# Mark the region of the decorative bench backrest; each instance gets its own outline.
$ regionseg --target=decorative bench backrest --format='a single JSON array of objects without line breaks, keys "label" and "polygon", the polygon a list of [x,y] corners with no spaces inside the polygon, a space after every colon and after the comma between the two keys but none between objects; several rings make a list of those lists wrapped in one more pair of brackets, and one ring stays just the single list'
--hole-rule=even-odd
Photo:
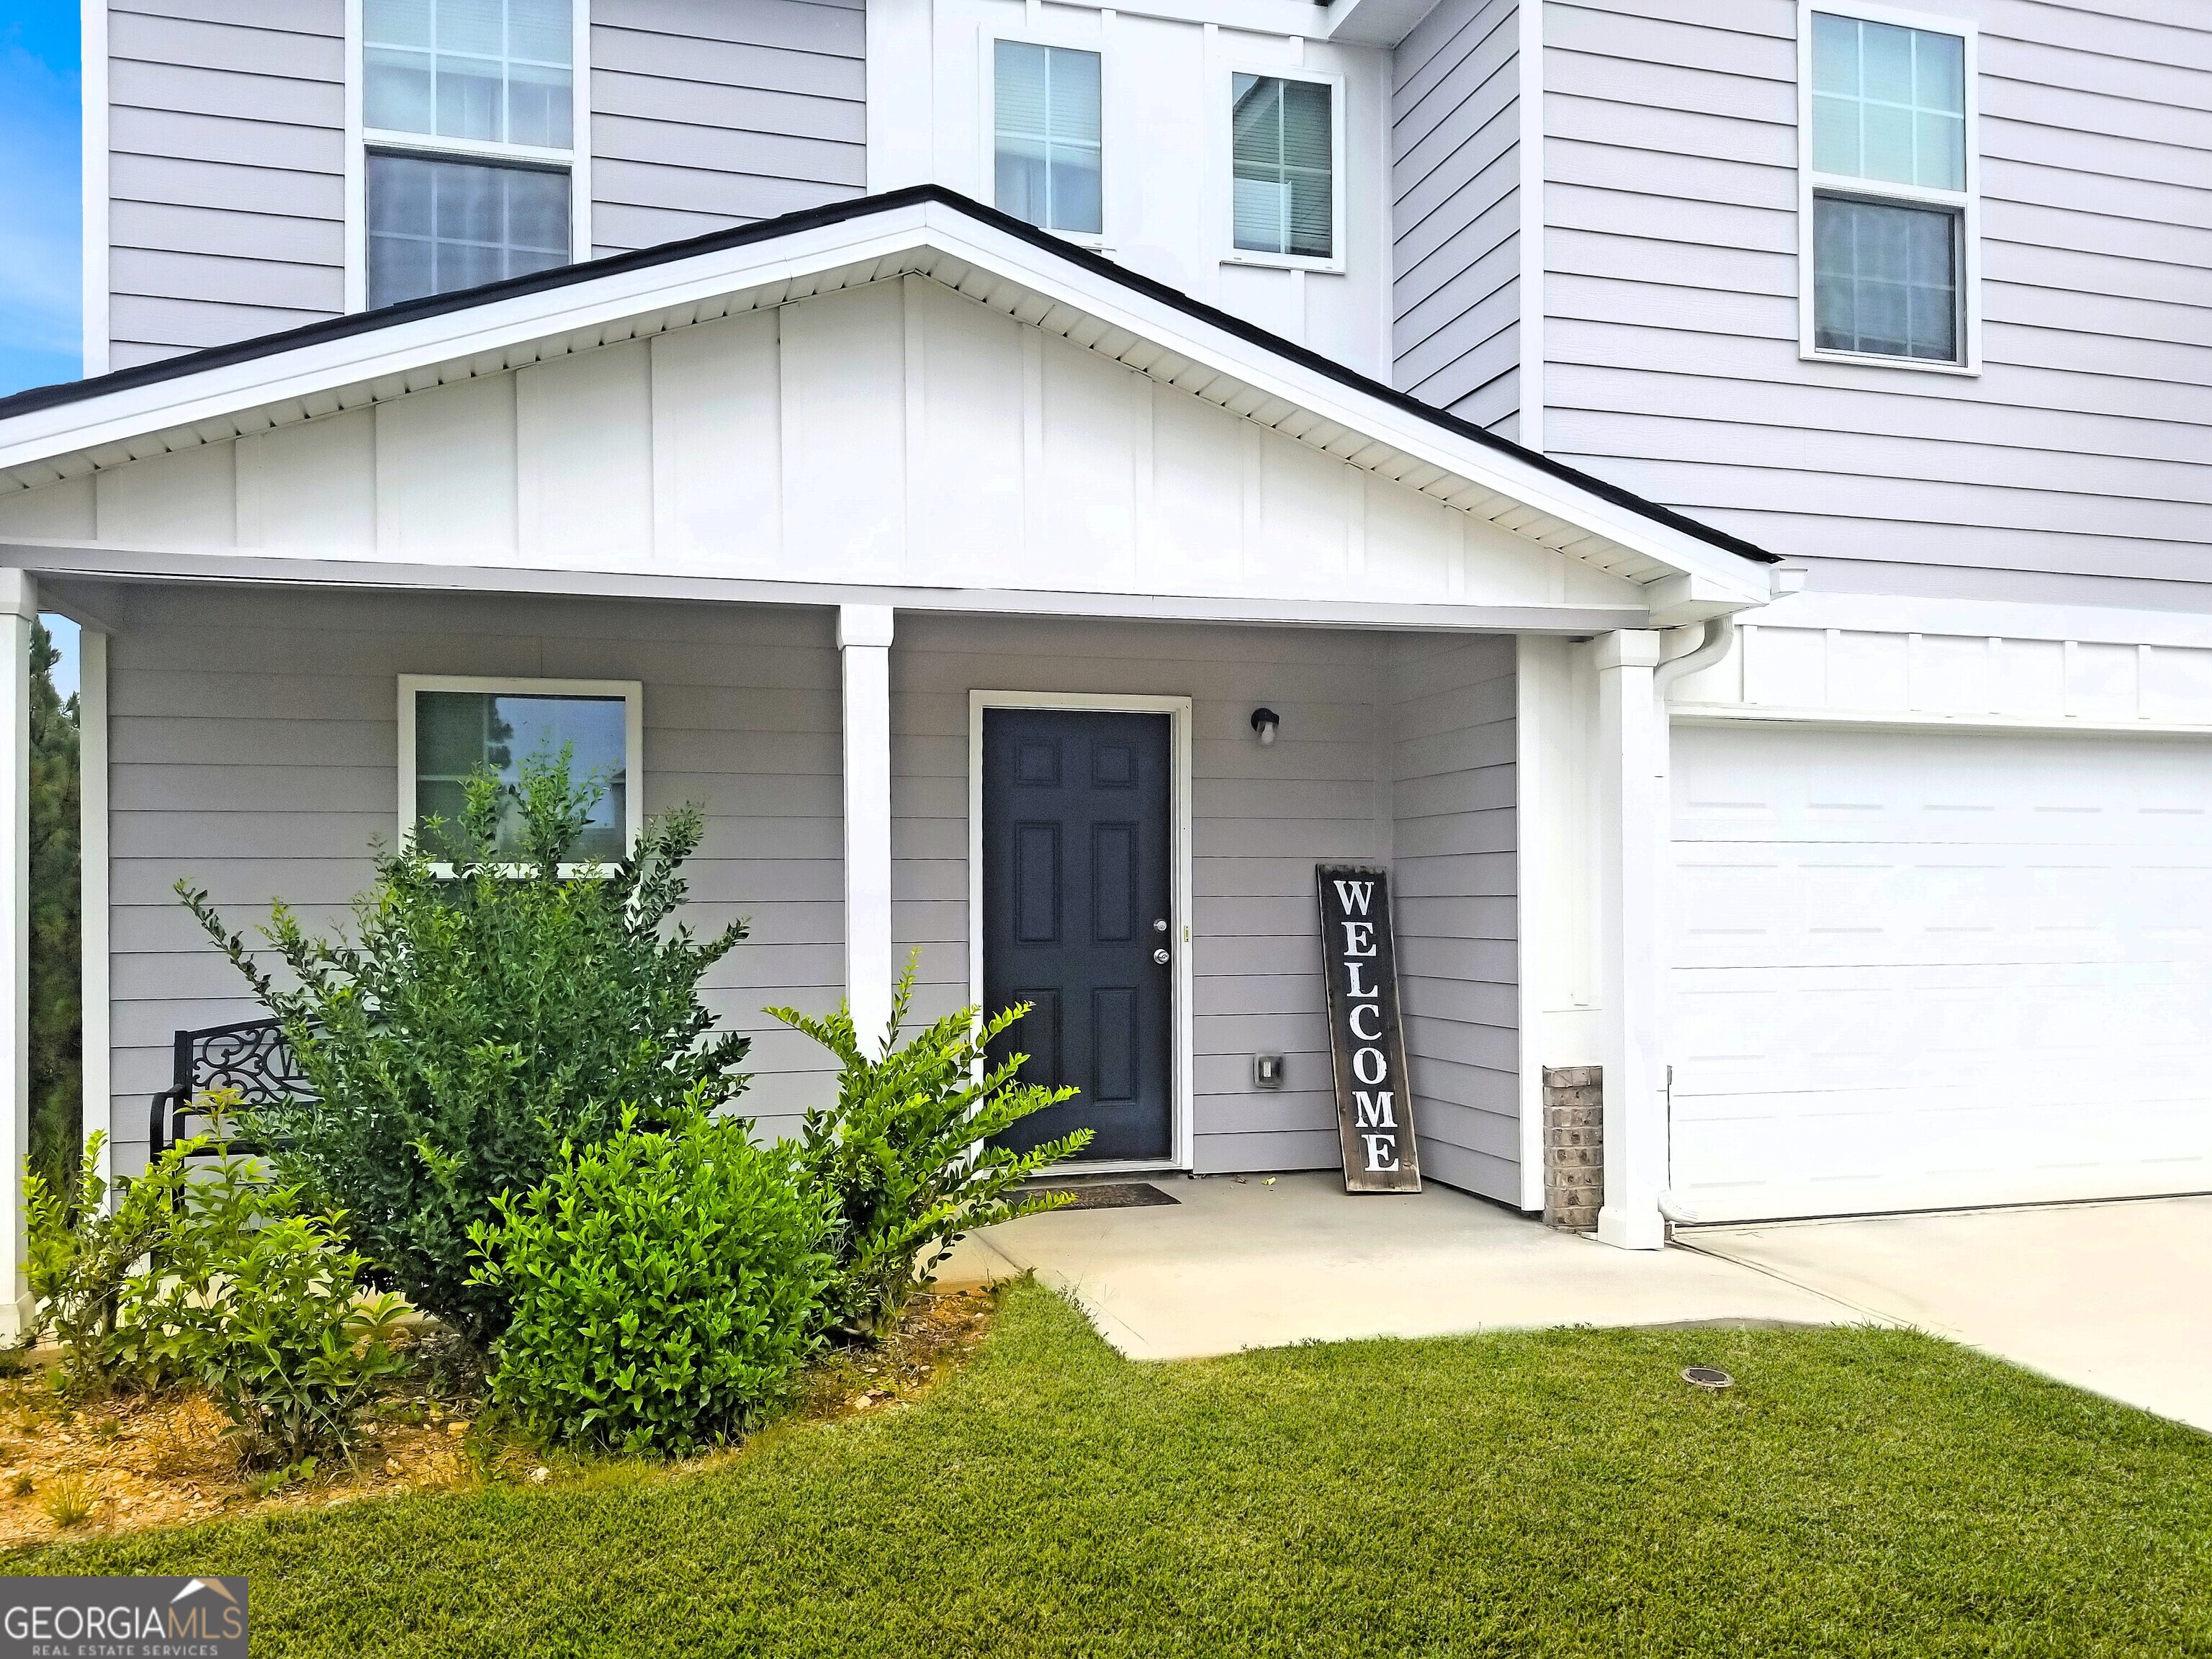
[{"label": "decorative bench backrest", "polygon": [[[268,1105],[286,1098],[313,1099],[314,1091],[293,1056],[278,1022],[270,1018],[175,1033],[173,1085],[152,1097],[149,1158],[158,1158],[170,1146],[210,1126],[197,1104],[202,1096],[218,1090],[234,1091],[241,1107]],[[233,1150],[252,1150],[240,1142]]]}]

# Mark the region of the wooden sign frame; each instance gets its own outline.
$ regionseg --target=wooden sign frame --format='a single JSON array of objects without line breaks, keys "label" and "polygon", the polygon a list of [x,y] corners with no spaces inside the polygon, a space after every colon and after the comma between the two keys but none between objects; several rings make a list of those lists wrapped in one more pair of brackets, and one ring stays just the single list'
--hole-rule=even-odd
[{"label": "wooden sign frame", "polygon": [[1419,1193],[1421,1182],[1397,981],[1388,872],[1370,866],[1317,864],[1316,871],[1328,1021],[1346,1190],[1351,1193]]}]

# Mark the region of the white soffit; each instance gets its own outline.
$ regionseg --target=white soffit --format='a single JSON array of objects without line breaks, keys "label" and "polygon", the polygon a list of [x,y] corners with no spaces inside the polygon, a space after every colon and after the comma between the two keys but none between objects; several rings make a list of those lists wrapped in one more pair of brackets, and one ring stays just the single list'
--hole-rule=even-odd
[{"label": "white soffit", "polygon": [[944,201],[890,207],[768,240],[605,274],[222,363],[162,380],[74,398],[0,421],[0,495],[575,353],[913,273],[927,276],[981,304],[1624,580],[1646,585],[1674,577],[1716,610],[1762,603],[1771,595],[1771,568],[1587,490],[1510,451],[1493,448],[1235,334],[1102,271],[1048,253]]}]

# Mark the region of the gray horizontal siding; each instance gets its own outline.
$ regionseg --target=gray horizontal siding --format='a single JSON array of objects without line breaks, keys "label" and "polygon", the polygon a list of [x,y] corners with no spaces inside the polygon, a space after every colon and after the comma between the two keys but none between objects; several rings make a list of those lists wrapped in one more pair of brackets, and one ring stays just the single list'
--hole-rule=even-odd
[{"label": "gray horizontal siding", "polygon": [[[969,692],[975,689],[1172,695],[1193,697],[1194,1103],[1197,1168],[1206,1172],[1334,1167],[1338,1157],[1312,882],[1316,861],[1387,857],[1389,836],[1378,701],[1382,640],[1347,632],[901,617],[893,656],[894,915],[900,947],[920,951],[927,1013],[957,1007],[968,995]],[[1252,1089],[1249,1056],[1263,1050],[1285,1054],[1289,1080],[1280,1092]],[[1282,715],[1281,740],[1264,750],[1250,737],[1249,711],[1263,703]]]},{"label": "gray horizontal siding", "polygon": [[1547,12],[1547,401],[1550,448],[1594,471],[1790,555],[1829,563],[1822,582],[2006,597],[2212,603],[2171,585],[2207,583],[2202,550],[2212,496],[2212,13],[2188,0],[2109,0],[2078,7],[1991,0],[1971,9],[1980,30],[1984,372],[1977,379],[1801,362],[1797,354],[1796,21],[1790,0],[1677,4],[1669,0],[1577,0]]},{"label": "gray horizontal siding", "polygon": [[1407,1054],[1424,1171],[1435,1178],[1516,1206],[1521,1198],[1516,920],[1515,916],[1516,755],[1514,649],[1510,638],[1401,641],[1393,652],[1388,679],[1392,744],[1395,914]]},{"label": "gray horizontal siding", "polygon": [[119,368],[337,314],[343,304],[343,7],[342,0],[289,0],[283,6],[239,4],[236,0],[119,0],[109,14],[110,331],[113,364]]},{"label": "gray horizontal siding", "polygon": [[690,867],[691,926],[703,933],[743,915],[751,934],[705,981],[708,1002],[726,1024],[756,1034],[747,1108],[769,1133],[786,1131],[828,1085],[819,1052],[759,1013],[769,1001],[833,1007],[843,988],[839,667],[828,613],[775,609],[145,589],[129,596],[110,656],[114,1124],[126,1166],[143,1155],[148,1097],[167,1084],[172,1031],[253,1016],[234,970],[209,948],[170,890],[180,875],[202,883],[234,924],[250,927],[281,896],[312,927],[335,927],[371,876],[370,840],[392,838],[397,815],[397,675],[422,672],[640,679],[645,684],[644,780],[648,811],[696,799],[708,813],[703,844]]},{"label": "gray horizontal siding", "polygon": [[1517,432],[1519,329],[1517,0],[1443,0],[1395,51],[1392,65],[1391,143],[1394,383],[1419,397],[1512,436]]},{"label": "gray horizontal siding", "polygon": [[789,0],[598,0],[592,22],[593,240],[601,252],[653,245],[860,194],[866,183],[865,10],[860,4]]}]

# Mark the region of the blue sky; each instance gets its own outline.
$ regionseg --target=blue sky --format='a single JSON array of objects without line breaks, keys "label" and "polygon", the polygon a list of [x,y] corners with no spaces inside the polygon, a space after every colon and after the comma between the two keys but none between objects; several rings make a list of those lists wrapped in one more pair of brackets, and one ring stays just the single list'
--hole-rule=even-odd
[{"label": "blue sky", "polygon": [[76,6],[55,0],[0,0],[0,393],[77,377],[81,371],[79,21]]},{"label": "blue sky", "polygon": [[[0,393],[78,377],[81,372],[80,23],[76,6],[52,0],[0,0]],[[54,677],[64,697],[76,689],[76,629],[60,617],[48,617],[64,655]]]}]

